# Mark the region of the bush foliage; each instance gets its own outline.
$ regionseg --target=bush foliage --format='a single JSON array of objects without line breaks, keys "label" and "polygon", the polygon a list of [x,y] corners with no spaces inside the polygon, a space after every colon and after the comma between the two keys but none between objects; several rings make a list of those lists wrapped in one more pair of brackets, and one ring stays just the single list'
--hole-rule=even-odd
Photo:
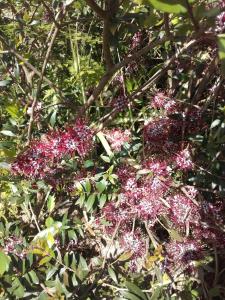
[{"label": "bush foliage", "polygon": [[0,86],[1,90],[0,167],[0,299],[113,299],[118,300],[225,299],[224,279],[225,213],[224,155],[225,113],[225,2],[221,0],[76,0],[30,0],[0,0]]}]

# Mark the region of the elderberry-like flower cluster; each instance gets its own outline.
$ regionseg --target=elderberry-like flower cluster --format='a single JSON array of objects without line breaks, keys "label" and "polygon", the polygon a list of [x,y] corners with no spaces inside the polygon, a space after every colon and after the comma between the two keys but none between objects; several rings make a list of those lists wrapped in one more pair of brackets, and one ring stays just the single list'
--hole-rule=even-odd
[{"label": "elderberry-like flower cluster", "polygon": [[71,156],[76,153],[82,158],[91,150],[92,146],[93,135],[93,131],[88,127],[84,121],[80,119],[72,126],[68,126],[63,130],[52,131],[45,135],[45,137],[40,140],[34,140],[29,147],[29,148],[19,155],[11,167],[12,172],[16,175],[21,175],[25,177],[33,179],[38,178],[42,179],[55,174],[58,169],[58,165],[61,161],[63,157],[67,156]]},{"label": "elderberry-like flower cluster", "polygon": [[178,110],[178,106],[175,100],[173,99],[172,99],[163,93],[160,92],[155,94],[151,103],[151,106],[156,109],[164,109],[166,113],[171,114]]},{"label": "elderberry-like flower cluster", "polygon": [[113,129],[109,130],[105,130],[104,133],[111,146],[111,147],[115,152],[119,152],[124,144],[125,143],[129,143],[131,139],[131,132],[128,130],[116,129]]},{"label": "elderberry-like flower cluster", "polygon": [[[121,248],[132,253],[130,266],[134,271],[138,266],[146,250],[145,243],[147,234],[158,230],[160,226],[167,228],[168,236],[163,240],[166,271],[171,272],[177,268],[181,268],[187,271],[193,271],[195,265],[194,261],[204,257],[204,253],[214,245],[218,247],[225,246],[225,234],[221,230],[221,225],[225,221],[223,205],[219,203],[208,203],[201,198],[198,192],[193,186],[186,185],[178,186],[175,179],[179,169],[179,176],[195,169],[193,153],[194,148],[188,138],[192,134],[204,127],[201,113],[195,107],[182,110],[182,106],[177,104],[175,99],[171,99],[163,93],[157,93],[153,99],[151,107],[157,110],[162,109],[162,116],[153,118],[144,127],[143,131],[145,156],[141,158],[139,168],[126,164],[119,167],[117,173],[120,186],[119,196],[117,202],[110,202],[104,207],[103,212],[108,225],[104,227],[107,234],[113,234],[118,225],[118,236]],[[114,137],[121,147],[125,139],[121,137],[122,131],[114,130],[121,134],[109,134],[108,139],[112,146]],[[174,230],[179,238],[175,240],[171,234]],[[169,111],[166,106],[174,108]],[[150,239],[155,238],[151,234]]]}]

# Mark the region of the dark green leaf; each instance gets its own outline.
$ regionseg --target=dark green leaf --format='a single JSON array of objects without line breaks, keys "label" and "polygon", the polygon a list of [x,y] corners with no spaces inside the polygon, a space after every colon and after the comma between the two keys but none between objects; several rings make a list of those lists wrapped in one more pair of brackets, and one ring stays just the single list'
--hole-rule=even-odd
[{"label": "dark green leaf", "polygon": [[179,14],[182,13],[186,13],[187,11],[185,0],[149,0],[150,3],[157,9],[164,12]]},{"label": "dark green leaf", "polygon": [[141,299],[146,300],[147,300],[147,298],[145,294],[144,294],[140,288],[133,283],[129,282],[127,282],[125,283],[128,289],[133,293],[140,297]]}]

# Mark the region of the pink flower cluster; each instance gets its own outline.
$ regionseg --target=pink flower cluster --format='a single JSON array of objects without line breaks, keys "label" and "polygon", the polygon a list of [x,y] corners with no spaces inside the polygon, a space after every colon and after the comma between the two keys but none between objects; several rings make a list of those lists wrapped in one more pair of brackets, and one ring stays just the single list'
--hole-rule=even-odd
[{"label": "pink flower cluster", "polygon": [[20,249],[16,248],[19,246],[19,247],[23,245],[23,243],[22,239],[15,236],[11,236],[4,240],[4,244],[5,244],[3,249],[6,254],[11,255],[9,254],[14,255],[22,259],[25,257],[26,253],[25,249]]},{"label": "pink flower cluster", "polygon": [[197,224],[200,222],[200,207],[196,205],[197,204],[193,202],[194,198],[193,200],[182,194],[175,194],[175,195],[167,197],[166,199],[170,206],[169,213],[169,219],[173,222],[176,227],[180,227],[180,228],[192,225]]},{"label": "pink flower cluster", "polygon": [[179,152],[175,155],[175,161],[179,169],[184,170],[189,170],[193,169],[194,165],[192,160],[190,151],[187,148]]},{"label": "pink flower cluster", "polygon": [[[155,109],[163,108],[161,117],[153,118],[143,129],[145,158],[140,160],[141,170],[128,165],[120,166],[117,172],[119,182],[121,186],[117,202],[109,202],[103,209],[104,218],[109,222],[105,229],[108,234],[112,234],[119,223],[118,236],[121,247],[126,251],[130,251],[133,255],[130,263],[134,267],[138,265],[137,261],[141,258],[146,250],[145,245],[146,236],[148,232],[146,225],[150,231],[157,233],[160,227],[162,232],[165,228],[162,223],[169,229],[162,242],[164,246],[164,255],[167,259],[166,267],[169,272],[179,267],[190,272],[194,267],[193,261],[204,257],[204,252],[210,250],[212,246],[225,247],[225,233],[220,229],[225,221],[224,205],[220,203],[208,203],[201,198],[198,192],[193,186],[185,185],[178,187],[174,179],[177,175],[177,170],[184,174],[188,171],[194,171],[193,149],[188,139],[189,135],[197,132],[204,127],[201,113],[195,108],[187,109],[182,113],[180,105],[172,104],[179,109],[170,114],[164,106],[173,100],[161,93],[156,95],[153,100],[152,105]],[[171,230],[177,233],[179,239],[173,238]],[[118,134],[118,144],[122,138]]]},{"label": "pink flower cluster", "polygon": [[110,103],[113,108],[119,111],[123,111],[124,109],[128,107],[129,101],[127,97],[122,93],[121,94],[114,98],[111,102],[112,103]]},{"label": "pink flower cluster", "polygon": [[14,162],[11,167],[12,172],[16,175],[20,175],[24,176],[28,178],[38,178],[42,179],[50,175],[54,175],[58,169],[58,165],[61,161],[63,157],[67,156],[71,156],[76,153],[82,158],[92,149],[93,132],[86,124],[82,119],[77,120],[74,126],[67,126],[64,130],[52,131],[45,135],[44,139],[38,140],[34,140],[29,147],[29,148],[19,155]]},{"label": "pink flower cluster", "polygon": [[135,33],[132,38],[131,45],[131,50],[135,50],[139,47],[140,47],[142,39],[143,39],[143,33],[140,31],[139,31]]},{"label": "pink flower cluster", "polygon": [[167,266],[169,272],[174,270],[175,266],[184,268],[189,272],[194,260],[202,258],[205,251],[213,245],[220,247],[224,247],[225,243],[225,234],[221,230],[221,226],[225,220],[224,207],[222,203],[211,204],[205,201],[199,202],[197,190],[192,186],[184,186],[185,192],[179,190],[173,186],[173,180],[170,174],[172,169],[167,166],[166,162],[161,160],[157,161],[149,160],[144,165],[151,173],[146,172],[141,178],[137,170],[129,166],[120,167],[117,173],[121,186],[119,197],[117,202],[110,202],[104,207],[103,212],[105,219],[110,223],[105,228],[106,232],[111,235],[119,224],[118,234],[121,247],[126,251],[130,251],[133,255],[130,263],[135,269],[135,263],[138,264],[138,260],[144,255],[145,247],[146,233],[143,229],[143,223],[147,224],[148,228],[153,231],[161,225],[160,220],[167,220],[167,226],[177,232],[183,240],[179,241],[167,238],[164,242],[165,250],[165,254],[169,262]]},{"label": "pink flower cluster", "polygon": [[104,133],[106,137],[109,142],[112,149],[116,152],[117,152],[121,151],[122,147],[126,142],[129,143],[131,139],[131,132],[128,130],[117,129],[114,129],[110,130],[105,130]]},{"label": "pink flower cluster", "polygon": [[163,109],[169,114],[173,113],[178,110],[178,106],[175,100],[170,98],[170,97],[164,94],[164,93],[159,92],[155,94],[152,101],[151,106],[156,109]]},{"label": "pink flower cluster", "polygon": [[167,254],[168,260],[168,266],[172,268],[176,267],[176,269],[181,269],[180,271],[182,272],[182,268],[189,268],[192,266],[192,262],[196,260],[200,259],[204,257],[203,254],[204,247],[202,245],[198,240],[190,238],[184,238],[183,241],[175,241],[173,240],[166,244],[165,249]]},{"label": "pink flower cluster", "polygon": [[216,21],[217,25],[217,31],[223,31],[225,28],[225,12],[223,12],[217,16],[217,21],[216,19],[217,23]]}]

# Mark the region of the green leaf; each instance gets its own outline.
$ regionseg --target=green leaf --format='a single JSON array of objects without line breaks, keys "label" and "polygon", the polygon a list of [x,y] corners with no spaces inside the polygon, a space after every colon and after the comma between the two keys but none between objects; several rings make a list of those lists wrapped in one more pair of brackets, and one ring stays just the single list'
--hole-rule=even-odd
[{"label": "green leaf", "polygon": [[0,131],[0,133],[6,136],[14,137],[15,135],[12,131],[8,130],[4,130]]},{"label": "green leaf", "polygon": [[55,110],[52,114],[50,118],[50,123],[53,128],[56,122],[57,110]]},{"label": "green leaf", "polygon": [[6,108],[6,110],[13,119],[17,120],[20,116],[19,107],[18,108],[17,104],[10,104],[12,105],[8,105]]},{"label": "green leaf", "polygon": [[91,191],[91,184],[89,180],[87,179],[84,185],[85,191],[89,194]]},{"label": "green leaf", "polygon": [[7,270],[8,272],[10,261],[11,261],[10,257],[6,255],[3,251],[0,251],[0,276],[2,276]]},{"label": "green leaf", "polygon": [[33,242],[35,242],[41,240],[49,240],[50,243],[52,239],[52,237],[53,237],[57,234],[58,234],[62,226],[62,223],[60,222],[55,222],[53,225],[48,228],[41,231],[34,237]]},{"label": "green leaf", "polygon": [[99,193],[102,193],[106,188],[106,183],[103,179],[102,181],[96,183],[96,188],[98,189]]},{"label": "green leaf", "polygon": [[94,162],[91,160],[86,160],[84,163],[84,167],[86,168],[93,167],[94,166]]},{"label": "green leaf", "polygon": [[221,68],[224,75],[225,75],[225,34],[219,34],[218,36],[218,40],[219,54],[219,58],[221,62]]},{"label": "green leaf", "polygon": [[138,296],[142,299],[145,300],[147,300],[147,298],[145,294],[144,294],[140,288],[133,283],[129,282],[126,282],[125,284],[129,290],[130,291]]},{"label": "green leaf", "polygon": [[101,194],[99,201],[99,207],[102,208],[104,207],[102,206],[104,206],[107,199],[107,195],[105,194]]},{"label": "green leaf", "polygon": [[218,126],[221,122],[221,120],[219,119],[217,119],[213,121],[210,127],[211,129]]},{"label": "green leaf", "polygon": [[126,261],[130,259],[132,257],[133,253],[130,251],[126,252],[123,253],[123,254],[119,256],[118,260],[121,261]]},{"label": "green leaf", "polygon": [[46,281],[48,281],[58,270],[58,266],[57,268],[56,266],[52,268],[47,271],[46,276]]},{"label": "green leaf", "polygon": [[86,203],[86,208],[88,212],[91,210],[94,204],[96,195],[95,194],[91,194],[88,198],[88,199]]},{"label": "green leaf", "polygon": [[4,87],[10,84],[11,82],[11,80],[3,80],[1,81],[0,82],[0,87]]},{"label": "green leaf", "polygon": [[85,195],[83,193],[78,199],[76,202],[76,204],[78,204],[82,207],[84,203],[85,199]]},{"label": "green leaf", "polygon": [[40,266],[41,266],[49,262],[52,258],[51,256],[46,256],[40,260],[39,265]]},{"label": "green leaf", "polygon": [[84,256],[80,255],[79,266],[81,266],[83,270],[89,271],[89,270],[86,260],[82,257]]},{"label": "green leaf", "polygon": [[33,270],[28,273],[31,279],[34,284],[39,284],[39,280],[35,272]]},{"label": "green leaf", "polygon": [[178,233],[179,232],[173,229],[168,231],[170,232],[169,233],[172,239],[178,241],[178,242],[182,242],[183,241],[183,237]]},{"label": "green leaf", "polygon": [[49,227],[53,225],[54,223],[54,219],[50,217],[48,217],[45,221],[46,228],[47,227]]},{"label": "green leaf", "polygon": [[24,291],[24,287],[20,284],[14,291],[13,293],[16,297],[18,299],[22,299],[24,295],[25,289]]},{"label": "green leaf", "polygon": [[108,272],[110,276],[115,283],[118,283],[117,277],[115,271],[110,267],[108,267]]},{"label": "green leaf", "polygon": [[150,3],[157,9],[164,12],[171,13],[179,14],[182,13],[186,13],[187,11],[186,4],[184,0],[149,0]]},{"label": "green leaf", "polygon": [[129,292],[123,291],[121,293],[122,296],[129,300],[139,300],[142,299],[133,294]]},{"label": "green leaf", "polygon": [[48,198],[47,205],[48,211],[50,214],[53,210],[55,206],[55,197],[53,196],[49,196]]},{"label": "green leaf", "polygon": [[160,298],[161,293],[162,289],[163,288],[160,287],[156,288],[156,289],[153,293],[150,299],[153,300],[159,300]]},{"label": "green leaf", "polygon": [[106,162],[106,163],[110,163],[110,158],[107,156],[101,155],[100,158],[101,156],[102,160]]}]

